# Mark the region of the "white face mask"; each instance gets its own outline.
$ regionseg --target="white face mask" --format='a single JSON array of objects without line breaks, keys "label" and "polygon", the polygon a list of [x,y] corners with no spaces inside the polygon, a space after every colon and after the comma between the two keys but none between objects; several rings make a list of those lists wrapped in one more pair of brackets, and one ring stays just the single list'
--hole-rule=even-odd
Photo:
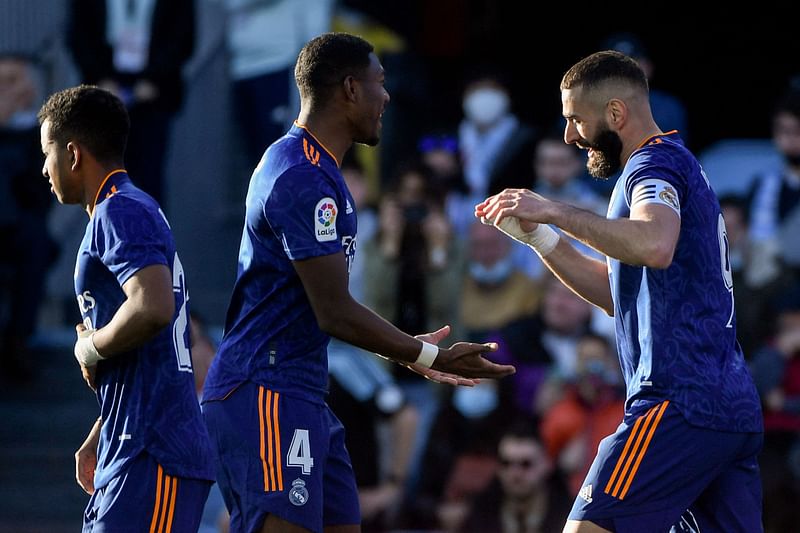
[{"label": "white face mask", "polygon": [[469,273],[473,280],[479,283],[489,285],[496,285],[508,279],[514,270],[515,266],[513,257],[509,253],[509,256],[500,260],[493,265],[489,267],[477,262],[470,262],[469,267]]},{"label": "white face mask", "polygon": [[492,88],[480,88],[470,93],[465,99],[463,103],[463,110],[466,118],[481,127],[490,126],[507,113],[509,106],[509,100],[508,96],[504,91]]}]

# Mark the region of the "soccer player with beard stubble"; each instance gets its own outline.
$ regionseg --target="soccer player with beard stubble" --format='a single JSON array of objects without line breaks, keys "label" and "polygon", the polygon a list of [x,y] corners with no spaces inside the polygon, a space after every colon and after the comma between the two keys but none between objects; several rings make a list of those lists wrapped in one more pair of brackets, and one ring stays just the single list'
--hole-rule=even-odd
[{"label": "soccer player with beard stubble", "polygon": [[[568,532],[657,532],[678,531],[761,532],[761,488],[757,459],[763,436],[759,399],[736,338],[733,290],[725,226],[716,196],[695,157],[686,149],[676,131],[663,133],[651,116],[646,78],[635,61],[617,52],[597,52],[575,64],[562,78],[561,89],[566,142],[588,150],[588,169],[594,176],[605,180],[622,168],[605,217],[519,189],[508,189],[476,205],[476,217],[532,247],[566,286],[616,319],[617,348],[627,390],[625,417],[615,433],[603,440],[563,531]],[[607,256],[605,262],[582,255],[548,225],[553,225]]]}]

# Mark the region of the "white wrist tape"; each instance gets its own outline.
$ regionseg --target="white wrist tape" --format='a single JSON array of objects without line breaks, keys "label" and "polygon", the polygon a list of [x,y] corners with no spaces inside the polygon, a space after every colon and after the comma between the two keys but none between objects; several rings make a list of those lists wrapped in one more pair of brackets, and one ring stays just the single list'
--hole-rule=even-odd
[{"label": "white wrist tape", "polygon": [[94,344],[93,339],[94,331],[90,335],[83,337],[79,337],[75,344],[74,350],[74,354],[77,360],[84,366],[88,367],[95,366],[99,360],[104,359],[98,352]]},{"label": "white wrist tape", "polygon": [[415,364],[418,364],[427,368],[431,367],[438,355],[439,351],[438,347],[425,341],[421,341],[422,345],[421,349]]},{"label": "white wrist tape", "polygon": [[539,224],[536,229],[530,232],[523,231],[519,223],[519,218],[512,216],[506,216],[496,227],[513,238],[529,246],[538,254],[542,257],[546,256],[554,250],[560,239],[560,235],[546,224]]}]

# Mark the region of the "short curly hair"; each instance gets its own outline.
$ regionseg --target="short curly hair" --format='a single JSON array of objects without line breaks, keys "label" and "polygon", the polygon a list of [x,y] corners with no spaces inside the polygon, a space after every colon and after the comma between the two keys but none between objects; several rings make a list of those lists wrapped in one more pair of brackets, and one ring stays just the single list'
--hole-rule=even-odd
[{"label": "short curly hair", "polygon": [[317,105],[324,105],[331,96],[333,88],[342,82],[349,75],[358,76],[370,65],[370,54],[374,49],[370,43],[360,37],[351,34],[334,32],[323,34],[311,40],[304,46],[299,54],[295,68],[295,79],[302,98],[307,99]]},{"label": "short curly hair", "polygon": [[122,102],[110,92],[91,85],[81,85],[57,92],[50,96],[38,113],[39,124],[50,121],[50,137],[61,144],[74,140],[83,145],[100,162],[119,162],[123,161],[130,125],[128,114]]}]

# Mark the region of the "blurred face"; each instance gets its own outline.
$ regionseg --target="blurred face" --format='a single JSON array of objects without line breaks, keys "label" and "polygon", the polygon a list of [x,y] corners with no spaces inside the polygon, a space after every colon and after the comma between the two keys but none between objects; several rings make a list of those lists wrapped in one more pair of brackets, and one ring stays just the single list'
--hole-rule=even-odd
[{"label": "blurred face", "polygon": [[580,173],[581,162],[574,148],[560,141],[546,139],[537,144],[534,167],[537,178],[552,186],[557,188],[564,185]]},{"label": "blurred face", "polygon": [[521,438],[508,436],[501,440],[498,450],[498,457],[500,464],[498,475],[504,491],[509,498],[521,500],[528,497],[544,483],[552,468],[550,461],[541,445],[531,438]]},{"label": "blurred face", "polygon": [[84,199],[82,183],[71,167],[73,155],[65,146],[59,146],[57,142],[50,137],[50,121],[45,119],[40,129],[40,138],[42,151],[45,157],[42,173],[48,180],[51,186],[51,190],[56,196],[58,201],[63,204],[72,204],[81,203]]},{"label": "blurred face", "polygon": [[491,226],[479,223],[476,223],[471,226],[470,241],[469,239],[470,249],[469,251],[471,260],[487,267],[491,267],[508,256],[511,248],[511,241],[504,235]]},{"label": "blurred face", "polygon": [[579,147],[588,151],[587,169],[592,176],[601,179],[607,179],[619,171],[622,166],[621,156],[622,150],[622,141],[618,134],[610,129],[603,114],[604,108],[591,104],[583,94],[584,90],[580,88],[562,90],[562,113],[566,120],[564,139],[567,144],[575,144]]},{"label": "blurred face", "polygon": [[542,315],[545,325],[554,332],[566,335],[576,334],[586,323],[590,319],[591,309],[590,304],[580,298],[557,280],[551,280],[547,286],[543,301]]},{"label": "blurred face", "polygon": [[27,109],[33,105],[36,94],[36,89],[28,67],[23,61],[13,58],[0,58],[0,124],[5,124],[15,112]]},{"label": "blurred face", "polygon": [[780,112],[775,117],[773,123],[773,138],[777,148],[784,156],[792,167],[800,167],[800,119],[792,114],[787,112]]},{"label": "blurred face", "polygon": [[721,209],[730,246],[734,248],[738,245],[741,239],[746,236],[747,230],[745,217],[742,209],[734,205],[722,205]]},{"label": "blurred face", "polygon": [[355,78],[359,97],[357,115],[355,119],[356,132],[353,140],[358,143],[374,146],[379,143],[382,126],[382,116],[386,106],[390,102],[390,97],[384,86],[385,80],[384,70],[375,54],[371,53],[369,66],[362,77]]}]

